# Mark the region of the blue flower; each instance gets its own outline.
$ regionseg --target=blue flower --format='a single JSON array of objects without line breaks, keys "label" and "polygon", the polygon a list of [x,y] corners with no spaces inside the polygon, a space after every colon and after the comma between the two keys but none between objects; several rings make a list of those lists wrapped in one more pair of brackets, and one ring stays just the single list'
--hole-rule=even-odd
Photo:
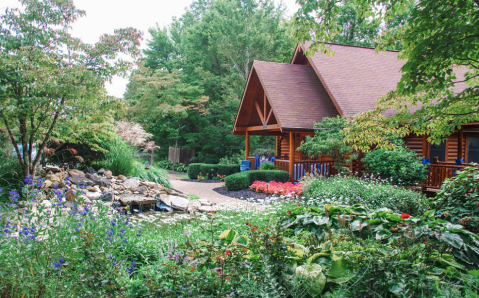
[{"label": "blue flower", "polygon": [[76,232],[80,232],[80,231],[77,227],[75,230]]},{"label": "blue flower", "polygon": [[59,261],[61,263],[65,262],[64,261],[60,256]]},{"label": "blue flower", "polygon": [[107,238],[109,241],[113,241],[111,237],[107,237]]},{"label": "blue flower", "polygon": [[59,263],[54,262],[53,265],[54,263],[54,268],[56,272],[57,270],[57,268],[63,266],[61,265],[63,264]]}]

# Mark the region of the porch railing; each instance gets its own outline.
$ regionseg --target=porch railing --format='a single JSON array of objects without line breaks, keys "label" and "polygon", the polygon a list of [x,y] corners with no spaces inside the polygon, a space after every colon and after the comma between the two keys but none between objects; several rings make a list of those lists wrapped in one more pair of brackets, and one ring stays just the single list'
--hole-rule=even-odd
[{"label": "porch railing", "polygon": [[[337,170],[334,167],[334,162],[330,161],[295,161],[293,167],[293,177],[295,181],[299,180],[303,177],[308,174],[312,174],[316,176],[318,175],[322,176],[327,177],[333,176],[337,174]],[[289,171],[289,167],[290,161],[288,160],[275,160],[274,163],[280,170]]]},{"label": "porch railing", "polygon": [[440,164],[430,164],[428,168],[428,175],[426,181],[426,187],[431,188],[440,188],[446,178],[451,178],[455,176],[457,172],[468,166],[466,165]]}]

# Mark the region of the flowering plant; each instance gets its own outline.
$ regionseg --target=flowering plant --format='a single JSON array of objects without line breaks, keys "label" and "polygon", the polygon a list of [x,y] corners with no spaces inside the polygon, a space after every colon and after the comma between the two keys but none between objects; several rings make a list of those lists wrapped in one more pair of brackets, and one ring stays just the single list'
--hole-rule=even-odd
[{"label": "flowering plant", "polygon": [[197,180],[200,181],[204,181],[209,179],[207,173],[206,175],[202,175],[202,174],[200,171],[197,177]]},{"label": "flowering plant", "polygon": [[286,182],[284,183],[272,181],[270,182],[259,181],[255,181],[249,188],[253,191],[261,193],[264,193],[276,195],[301,195],[304,187],[303,183],[298,183],[294,184],[290,182]]}]

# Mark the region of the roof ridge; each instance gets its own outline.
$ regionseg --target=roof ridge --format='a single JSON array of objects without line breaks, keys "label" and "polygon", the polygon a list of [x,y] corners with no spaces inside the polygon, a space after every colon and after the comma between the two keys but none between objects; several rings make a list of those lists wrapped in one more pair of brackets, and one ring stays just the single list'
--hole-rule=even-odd
[{"label": "roof ridge", "polygon": [[[341,44],[337,43],[327,42],[319,42],[317,43],[322,43],[330,45],[335,45],[339,46],[352,47],[368,49],[372,50],[376,50],[376,48],[374,47],[370,47],[354,45]],[[379,50],[381,51],[392,52],[398,53],[401,51],[397,50]],[[306,42],[304,42],[303,45],[307,45],[305,44],[308,42],[315,43],[312,41],[308,41]]]}]

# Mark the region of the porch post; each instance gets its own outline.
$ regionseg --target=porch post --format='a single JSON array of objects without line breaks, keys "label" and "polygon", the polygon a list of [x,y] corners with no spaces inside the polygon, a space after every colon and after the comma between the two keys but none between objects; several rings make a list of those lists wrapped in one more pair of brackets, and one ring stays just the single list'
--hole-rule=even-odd
[{"label": "porch post", "polygon": [[[464,135],[463,128],[462,125],[459,131],[458,148],[458,157],[456,157],[460,160],[462,157],[463,159],[463,153],[464,147],[463,149]],[[464,163],[467,163],[467,161],[464,161]]]},{"label": "porch post", "polygon": [[289,169],[290,181],[293,182],[294,180],[294,163],[295,159],[294,140],[294,136],[293,132],[290,132],[289,136],[290,138],[290,150],[289,154],[290,158]]},{"label": "porch post", "polygon": [[245,138],[245,160],[248,160],[249,154],[250,145],[249,138],[249,133],[250,132],[246,131]]}]

